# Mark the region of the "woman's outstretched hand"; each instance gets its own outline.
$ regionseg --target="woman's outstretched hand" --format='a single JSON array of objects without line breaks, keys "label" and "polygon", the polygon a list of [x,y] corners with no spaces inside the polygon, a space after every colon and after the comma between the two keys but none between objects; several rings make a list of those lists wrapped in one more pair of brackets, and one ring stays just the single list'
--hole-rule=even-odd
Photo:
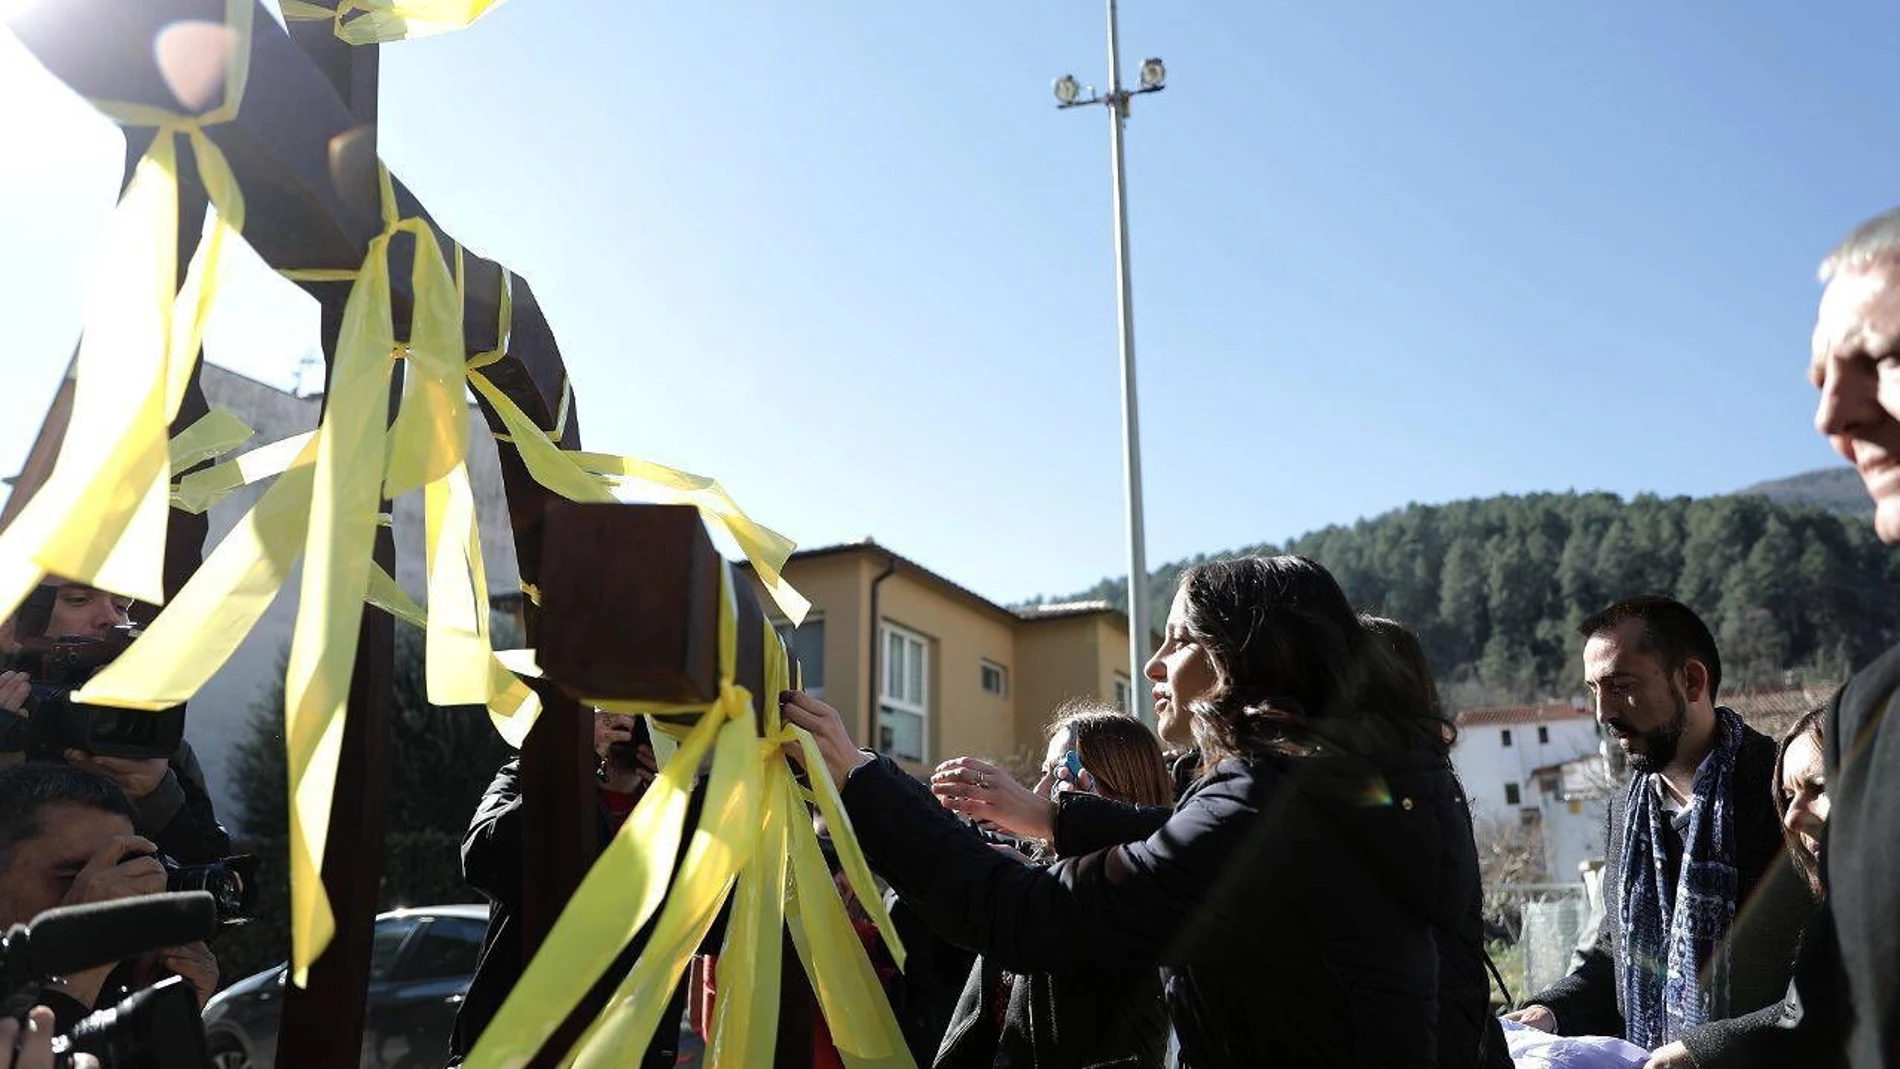
[{"label": "woman's outstretched hand", "polygon": [[[799,691],[784,691],[779,694],[781,714],[786,721],[811,732],[835,784],[841,787],[851,771],[872,760],[871,756],[856,747],[836,710],[821,700]],[[789,745],[786,751],[802,768],[804,761],[803,752],[797,745]]]},{"label": "woman's outstretched hand", "polygon": [[1008,834],[1023,838],[1051,841],[1054,834],[1055,804],[1020,784],[1006,772],[994,765],[979,759],[964,757],[944,762],[933,773],[930,785],[932,792],[946,809],[989,823]]}]

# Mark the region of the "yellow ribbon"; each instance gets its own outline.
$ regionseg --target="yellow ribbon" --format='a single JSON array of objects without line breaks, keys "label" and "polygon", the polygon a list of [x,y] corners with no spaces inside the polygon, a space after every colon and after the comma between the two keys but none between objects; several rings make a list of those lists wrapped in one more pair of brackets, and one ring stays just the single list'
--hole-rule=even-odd
[{"label": "yellow ribbon", "polygon": [[[163,602],[162,574],[170,462],[167,437],[197,360],[206,319],[222,278],[222,248],[243,227],[244,205],[225,159],[201,128],[235,116],[247,75],[251,11],[249,0],[226,0],[227,43],[224,92],[220,106],[198,116],[147,106],[94,101],[94,106],[123,125],[158,127],[113,215],[92,291],[77,363],[72,417],[54,471],[0,538],[0,616],[9,615],[46,572],[154,603]],[[216,217],[210,233],[195,251],[182,288],[177,285],[177,136],[187,137]]]},{"label": "yellow ribbon", "polygon": [[[499,357],[491,352],[472,359],[467,368],[468,384],[491,405],[508,429],[506,439],[514,443],[530,475],[545,488],[573,501],[609,503],[621,500],[611,491],[614,486],[630,489],[647,502],[695,505],[705,521],[726,531],[741,548],[778,607],[795,625],[804,621],[811,604],[784,579],[781,571],[796,545],[780,534],[751,520],[717,481],[632,457],[564,450],[479,370]],[[508,302],[508,286],[503,286],[503,304]]]},{"label": "yellow ribbon", "polygon": [[171,495],[172,507],[192,513],[204,513],[236,490],[280,474],[302,455],[314,432],[305,432],[250,450],[228,462],[186,475],[177,480]]},{"label": "yellow ribbon", "polygon": [[[387,43],[459,30],[469,25],[500,4],[503,0],[340,0],[332,7],[303,0],[280,0],[280,8],[287,21],[333,21],[336,37],[355,45]],[[362,12],[357,18],[345,20],[351,11]]]},{"label": "yellow ribbon", "polygon": [[[911,1066],[908,1050],[821,857],[804,800],[783,752],[788,743],[801,746],[852,888],[876,922],[900,963],[904,958],[843,810],[825,806],[838,795],[808,733],[780,722],[775,698],[790,682],[791,667],[777,634],[765,624],[765,734],[756,729],[752,695],[735,683],[737,617],[734,591],[738,582],[729,565],[722,570],[719,615],[719,694],[710,707],[582,700],[599,708],[669,715],[704,712],[629,819],[629,826],[645,812],[661,782],[689,782],[711,730],[718,731],[705,808],[641,956],[597,1018],[559,1064],[580,1069],[625,1064],[627,1051],[644,1050],[680,977],[728,895],[737,895],[719,962],[711,1066],[769,1065],[775,1040],[781,939],[790,902],[794,932],[840,1051],[852,1067]],[[664,837],[645,830],[629,842],[626,827],[592,869],[465,1064],[471,1069],[526,1065],[618,952],[653,914],[652,896],[665,888],[681,838],[678,823],[666,823]],[[518,672],[536,674],[531,650],[501,654]],[[656,732],[677,733],[678,726],[655,718]]]},{"label": "yellow ribbon", "polygon": [[176,471],[225,455],[255,435],[255,431],[228,409],[212,408],[205,415],[170,439],[168,450],[170,467]]}]

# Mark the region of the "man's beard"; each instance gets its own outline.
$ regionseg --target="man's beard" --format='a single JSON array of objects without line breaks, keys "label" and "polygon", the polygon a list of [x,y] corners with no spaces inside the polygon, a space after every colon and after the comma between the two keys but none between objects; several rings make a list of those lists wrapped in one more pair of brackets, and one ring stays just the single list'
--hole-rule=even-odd
[{"label": "man's beard", "polygon": [[1641,735],[1641,748],[1625,748],[1630,769],[1638,773],[1648,774],[1660,771],[1674,760],[1688,725],[1688,708],[1686,697],[1672,680],[1670,690],[1674,707],[1673,714],[1668,722]]}]

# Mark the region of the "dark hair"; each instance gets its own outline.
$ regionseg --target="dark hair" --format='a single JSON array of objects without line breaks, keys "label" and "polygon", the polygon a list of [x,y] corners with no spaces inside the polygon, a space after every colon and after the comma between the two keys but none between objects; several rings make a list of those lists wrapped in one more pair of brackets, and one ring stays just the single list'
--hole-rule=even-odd
[{"label": "dark hair", "polygon": [[1115,800],[1145,806],[1170,806],[1174,800],[1173,784],[1157,738],[1143,723],[1098,700],[1074,699],[1059,705],[1046,733],[1051,740],[1061,731],[1073,732],[1073,747],[1096,783],[1099,792]]},{"label": "dark hair", "polygon": [[43,834],[42,814],[48,807],[61,804],[82,806],[120,815],[132,820],[135,813],[122,790],[111,781],[90,771],[54,762],[30,762],[0,769],[0,871],[11,865],[14,848]]},{"label": "dark hair", "polygon": [[1397,673],[1367,671],[1368,635],[1334,577],[1322,565],[1302,556],[1286,555],[1216,561],[1191,568],[1181,576],[1187,631],[1207,653],[1216,678],[1212,694],[1190,705],[1193,731],[1206,768],[1224,758],[1274,752],[1300,754],[1327,746],[1361,751],[1402,745],[1400,724],[1413,719],[1404,695],[1391,685]]},{"label": "dark hair", "polygon": [[15,627],[14,636],[16,640],[24,638],[37,638],[44,635],[50,624],[52,610],[56,601],[59,587],[54,582],[42,582],[27,595],[16,610],[13,619]]},{"label": "dark hair", "polygon": [[[1809,710],[1798,717],[1778,742],[1770,787],[1777,815],[1785,817],[1792,799],[1785,794],[1783,789],[1786,754],[1792,743],[1804,737],[1812,738],[1818,749],[1823,744],[1826,706],[1820,706]],[[1818,870],[1794,834],[1788,831],[1784,824],[1783,833],[1788,856],[1817,901],[1825,898],[1825,888]]]},{"label": "dark hair", "polygon": [[1629,620],[1639,620],[1643,625],[1638,647],[1656,654],[1666,672],[1674,673],[1691,659],[1701,662],[1708,672],[1710,702],[1714,701],[1722,676],[1720,657],[1712,634],[1702,619],[1684,603],[1663,595],[1645,594],[1620,600],[1585,619],[1578,629],[1578,634],[1586,640],[1618,627]]},{"label": "dark hair", "polygon": [[1376,614],[1362,613],[1359,621],[1373,641],[1367,653],[1369,660],[1375,661],[1374,670],[1388,672],[1392,689],[1406,696],[1404,707],[1415,711],[1440,754],[1448,754],[1457,737],[1456,723],[1445,713],[1426,652],[1416,635],[1397,621]]}]

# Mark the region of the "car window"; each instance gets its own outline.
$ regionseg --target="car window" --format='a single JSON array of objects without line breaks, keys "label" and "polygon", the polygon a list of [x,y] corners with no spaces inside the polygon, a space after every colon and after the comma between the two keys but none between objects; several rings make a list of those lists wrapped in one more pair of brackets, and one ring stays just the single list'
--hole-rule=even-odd
[{"label": "car window", "polygon": [[421,934],[401,971],[404,980],[425,980],[472,976],[476,969],[486,925],[481,921],[455,917],[437,917]]},{"label": "car window", "polygon": [[370,980],[388,979],[398,960],[405,940],[422,924],[422,918],[413,916],[379,920],[374,932],[370,964]]}]

